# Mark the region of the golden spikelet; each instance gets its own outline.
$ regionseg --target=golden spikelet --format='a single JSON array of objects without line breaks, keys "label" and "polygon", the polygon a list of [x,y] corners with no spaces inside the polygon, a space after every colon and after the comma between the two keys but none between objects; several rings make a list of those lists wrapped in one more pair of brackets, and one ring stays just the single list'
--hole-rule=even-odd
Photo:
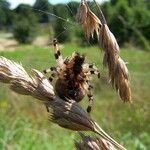
[{"label": "golden spikelet", "polygon": [[81,24],[85,32],[86,38],[89,39],[91,35],[92,38],[93,36],[94,31],[96,32],[97,36],[99,35],[100,25],[101,27],[101,22],[98,18],[90,9],[88,5],[85,1],[82,1],[79,8],[77,15],[77,17],[76,17],[78,22]]},{"label": "golden spikelet", "polygon": [[64,101],[58,97],[54,99],[56,100],[48,104],[50,111],[50,120],[55,123],[56,123],[60,126],[71,130],[80,131],[94,131],[94,124],[92,120],[84,110],[80,107],[78,103],[77,103],[73,100]]},{"label": "golden spikelet", "polygon": [[118,89],[119,94],[121,98],[124,102],[129,102],[127,101],[131,102],[131,91],[128,80],[124,80],[118,85],[120,85]]},{"label": "golden spikelet", "polygon": [[107,25],[105,24],[104,23],[101,27],[100,34],[99,33],[99,38],[100,46],[105,50],[112,51],[112,53],[116,53],[116,55],[119,51],[119,46],[114,36],[110,30],[109,29]]},{"label": "golden spikelet", "polygon": [[76,150],[116,150],[116,149],[111,143],[106,140],[102,138],[99,138],[95,137],[95,138],[88,136],[83,135],[85,134],[79,133],[82,139],[83,140],[79,142],[75,142],[75,144]]},{"label": "golden spikelet", "polygon": [[86,3],[84,1],[82,2],[81,3],[78,10],[76,17],[77,21],[82,24],[84,24],[85,21],[87,17],[87,13],[88,9]]},{"label": "golden spikelet", "polygon": [[131,91],[129,83],[129,75],[128,70],[126,66],[126,63],[119,57],[116,65],[114,75],[115,75],[112,80],[114,83],[116,90],[118,91],[121,98],[124,102],[130,101],[131,103]]},{"label": "golden spikelet", "polygon": [[103,64],[108,67],[109,72],[109,76],[111,80],[112,85],[115,86],[115,87],[119,94],[121,99],[125,102],[131,101],[131,90],[130,88],[128,78],[129,80],[128,70],[125,63],[121,58],[119,55],[119,47],[117,42],[114,36],[105,23],[104,25],[102,25],[99,37],[99,41],[100,45],[103,49],[105,53],[104,54]]},{"label": "golden spikelet", "polygon": [[100,47],[104,50],[104,55],[103,62],[104,66],[108,67],[109,75],[110,80],[114,88],[114,85],[119,94],[121,99],[126,102],[129,101],[130,103],[131,99],[131,90],[129,85],[128,76],[128,70],[123,60],[120,58],[119,53],[119,46],[113,34],[107,25],[104,15],[96,1],[94,0],[94,2],[97,6],[100,12],[100,19],[91,11],[86,1],[82,1],[80,5],[77,17],[78,22],[82,25],[85,31],[86,37],[89,39],[90,36],[93,36],[93,32],[96,31],[97,36],[98,34],[98,39]]},{"label": "golden spikelet", "polygon": [[103,49],[105,53],[104,54],[103,64],[108,67],[109,72],[109,76],[111,80],[113,86],[115,86],[119,94],[121,99],[126,102],[131,101],[131,90],[129,85],[128,76],[128,70],[124,61],[120,58],[119,53],[119,47],[117,42],[114,36],[106,24],[103,24],[100,31],[99,38],[99,43],[102,48]]},{"label": "golden spikelet", "polygon": [[19,64],[9,60],[4,57],[0,57],[0,78],[1,82],[8,83],[13,79],[19,78],[17,77],[24,79],[22,78],[30,79],[29,75],[27,73],[23,67]]},{"label": "golden spikelet", "polygon": [[0,82],[2,82],[10,84],[10,88],[17,93],[25,95],[29,95],[33,96],[33,97],[43,101],[47,101],[52,100],[55,95],[53,87],[49,82],[44,76],[42,73],[36,70],[32,70],[34,74],[34,76],[33,77],[29,75],[21,65],[3,57],[0,57]]},{"label": "golden spikelet", "polygon": [[77,131],[91,131],[98,134],[99,135],[103,138],[107,140],[111,143],[116,147],[121,150],[127,150],[119,144],[107,134],[104,131],[97,123],[93,121],[89,115],[85,112],[79,104],[73,100],[64,101],[58,97],[54,97],[56,98],[52,101],[49,101],[46,106],[49,108],[50,112],[50,121],[54,122],[55,123],[64,128]]}]

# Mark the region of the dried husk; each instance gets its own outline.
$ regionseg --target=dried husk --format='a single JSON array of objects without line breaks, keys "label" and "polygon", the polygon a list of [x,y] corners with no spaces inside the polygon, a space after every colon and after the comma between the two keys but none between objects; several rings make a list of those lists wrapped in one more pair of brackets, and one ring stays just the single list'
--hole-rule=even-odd
[{"label": "dried husk", "polygon": [[75,144],[76,150],[116,150],[116,148],[108,141],[102,138],[93,137],[95,138],[88,136],[83,135],[85,134],[80,133],[80,135],[82,139],[80,142],[77,142],[76,140]]},{"label": "dried husk", "polygon": [[21,65],[22,64],[15,63],[15,62],[5,58],[6,57],[0,57],[0,81],[6,83],[10,83],[11,80],[16,79],[19,77],[19,78],[23,79],[25,78],[26,80],[30,80],[30,78],[26,71],[25,70]]},{"label": "dried husk", "polygon": [[115,66],[114,70],[114,74],[111,75],[112,86],[113,85],[115,87],[119,94],[121,99],[125,102],[129,102],[127,101],[131,102],[131,92],[129,80],[129,75],[128,70],[124,61],[119,57]]},{"label": "dried husk", "polygon": [[107,25],[108,24],[103,24],[100,31],[99,38],[100,46],[105,50],[106,50],[118,53],[119,51],[119,46],[114,36],[110,30],[109,29]]},{"label": "dried husk", "polygon": [[89,36],[93,37],[94,30],[96,32],[97,36],[99,35],[99,31],[101,26],[101,22],[97,16],[91,11],[88,5],[85,1],[82,1],[79,8],[78,12],[76,16],[77,20],[82,26],[85,32],[85,34],[88,40],[91,37]]},{"label": "dried husk", "polygon": [[[98,6],[100,13],[100,17],[98,18],[90,9],[86,1],[85,0],[81,2],[77,15],[77,21],[82,25],[84,30],[85,30],[85,34],[88,40],[89,39],[91,35],[92,37],[95,30],[97,35],[98,35],[98,39],[100,47],[104,50],[104,55],[103,62],[104,66],[108,67],[109,75],[110,80],[113,86],[114,87],[115,87],[119,94],[121,99],[125,102],[131,102],[131,91],[128,79],[125,74],[121,72],[128,72],[128,70],[125,64],[125,62],[122,69],[117,69],[118,71],[118,75],[116,75],[116,69],[119,63],[119,65],[120,65],[124,64],[118,59],[121,59],[119,55],[119,46],[112,32],[110,31],[108,26],[107,25],[104,15],[96,1],[94,0],[95,4]],[[121,79],[121,82],[117,82],[120,81]]]},{"label": "dried husk", "polygon": [[34,77],[33,75],[33,77],[29,75],[28,74],[22,66],[23,65],[21,65],[3,57],[0,57],[0,82],[2,82],[10,84],[10,88],[17,93],[25,95],[30,95],[40,100],[45,101],[52,100],[55,95],[53,87],[42,73],[36,70],[33,70]]},{"label": "dried husk", "polygon": [[54,101],[49,101],[47,104],[48,109],[49,107],[50,115],[50,121],[54,122],[55,123],[64,128],[65,128],[76,131],[91,131],[96,133],[102,137],[103,138],[107,140],[119,149],[121,150],[125,150],[125,148],[123,147],[114,140],[107,134],[104,131],[97,123],[93,121],[89,115],[84,111],[80,105],[73,100],[71,100],[65,101],[56,96]]},{"label": "dried husk", "polygon": [[86,3],[84,1],[82,2],[81,3],[78,10],[76,17],[77,21],[82,24],[85,22],[87,15],[88,8],[87,7]]},{"label": "dried husk", "polygon": [[104,55],[103,64],[108,67],[110,80],[113,86],[114,87],[115,87],[119,94],[121,99],[125,102],[131,102],[131,91],[129,83],[128,70],[125,63],[121,58],[119,55],[119,47],[117,42],[114,36],[111,32],[106,24],[103,24],[101,28],[100,34],[99,37],[99,41],[100,45],[104,51],[105,52]]},{"label": "dried husk", "polygon": [[92,120],[87,113],[83,110],[81,106],[73,100],[64,101],[58,97],[54,99],[56,100],[46,105],[49,107],[50,111],[50,120],[55,123],[56,123],[60,126],[65,128],[77,131],[94,131],[94,124]]}]

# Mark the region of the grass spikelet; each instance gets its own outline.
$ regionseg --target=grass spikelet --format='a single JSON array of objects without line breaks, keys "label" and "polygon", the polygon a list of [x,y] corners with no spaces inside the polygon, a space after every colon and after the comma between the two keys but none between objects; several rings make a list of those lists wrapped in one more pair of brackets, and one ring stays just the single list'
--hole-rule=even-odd
[{"label": "grass spikelet", "polygon": [[86,20],[87,14],[88,9],[86,4],[85,1],[82,1],[80,5],[77,13],[76,18],[79,23],[84,24],[85,20]]},{"label": "grass spikelet", "polygon": [[108,67],[109,72],[109,76],[111,80],[112,85],[115,86],[115,87],[119,94],[121,99],[125,102],[130,102],[131,100],[131,90],[129,85],[128,76],[128,70],[125,63],[121,58],[119,55],[119,47],[117,42],[114,36],[111,32],[106,24],[104,24],[103,26],[102,24],[101,31],[99,37],[99,41],[100,45],[104,51],[105,52],[104,55],[103,64]]},{"label": "grass spikelet", "polygon": [[115,67],[114,73],[115,74],[111,76],[112,80],[113,87],[114,85],[119,94],[121,99],[125,102],[129,102],[127,101],[131,102],[131,91],[128,79],[129,79],[129,75],[128,70],[124,61],[119,57],[117,61],[117,63]]},{"label": "grass spikelet", "polygon": [[97,36],[99,35],[100,25],[101,27],[101,22],[98,18],[90,9],[87,3],[88,2],[82,1],[79,8],[77,15],[77,17],[76,17],[78,22],[81,24],[85,32],[86,38],[89,39],[91,35],[92,38],[93,36],[94,31],[96,32]]},{"label": "grass spikelet", "polygon": [[95,3],[99,9],[100,13],[100,16],[102,24],[100,31],[99,38],[99,42],[100,48],[101,46],[104,51],[103,65],[108,67],[110,80],[114,88],[114,85],[119,94],[121,99],[125,102],[131,102],[131,91],[128,79],[128,70],[125,63],[121,58],[119,55],[119,46],[115,37],[107,25],[104,15],[96,1],[94,0]]},{"label": "grass spikelet", "polygon": [[19,77],[19,78],[24,79],[24,78],[26,79],[30,79],[29,75],[27,73],[23,67],[21,67],[23,66],[19,64],[14,62],[15,61],[9,61],[11,60],[4,58],[6,57],[0,57],[0,81],[5,83],[9,83],[11,80],[16,79]]},{"label": "grass spikelet", "polygon": [[53,87],[49,82],[44,76],[42,73],[36,70],[33,70],[34,76],[35,77],[30,76],[21,65],[3,57],[1,57],[0,60],[0,82],[2,82],[10,84],[10,87],[14,92],[25,95],[29,95],[33,96],[33,97],[43,101],[47,101],[53,99],[53,98],[55,95],[53,88]]},{"label": "grass spikelet", "polygon": [[73,100],[64,101],[58,97],[55,100],[48,105],[50,109],[50,120],[55,123],[56,123],[60,126],[71,130],[80,131],[94,131],[93,121],[92,120],[89,116],[81,107],[80,105]]},{"label": "grass spikelet", "polygon": [[101,137],[107,140],[119,149],[121,150],[125,150],[126,149],[119,144],[106,133],[104,131],[97,123],[93,121],[89,115],[85,112],[79,104],[72,100],[65,101],[57,97],[55,97],[55,100],[48,102],[47,105],[50,111],[50,121],[54,122],[55,123],[64,128],[77,131],[91,131],[98,134]]},{"label": "grass spikelet", "polygon": [[80,142],[75,142],[75,144],[76,150],[116,150],[116,149],[111,143],[106,140],[102,138],[99,138],[95,137],[95,138],[88,136],[83,135],[85,134],[79,133],[82,139]]},{"label": "grass spikelet", "polygon": [[110,30],[109,29],[107,25],[105,24],[103,24],[100,31],[99,38],[100,46],[105,50],[112,50],[110,51],[118,53],[119,51],[119,46],[114,36]]},{"label": "grass spikelet", "polygon": [[126,102],[131,102],[131,91],[128,79],[128,70],[125,63],[124,62],[120,57],[119,54],[119,46],[115,37],[107,25],[107,23],[102,11],[101,10],[98,4],[95,0],[93,0],[96,5],[98,8],[100,13],[100,17],[98,18],[90,9],[86,1],[82,1],[80,5],[79,10],[77,15],[77,19],[78,21],[83,27],[84,28],[87,39],[89,39],[91,35],[92,37],[95,30],[98,37],[99,45],[104,51],[104,55],[103,62],[104,66],[108,67],[109,75],[110,80],[113,86],[114,87],[115,87],[119,94],[121,99]]}]

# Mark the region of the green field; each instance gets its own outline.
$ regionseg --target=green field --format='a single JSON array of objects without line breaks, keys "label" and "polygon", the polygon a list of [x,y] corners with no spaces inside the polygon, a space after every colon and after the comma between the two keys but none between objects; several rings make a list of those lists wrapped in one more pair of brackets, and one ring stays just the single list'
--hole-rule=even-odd
[{"label": "green field", "polygon": [[[94,78],[95,85],[94,94],[95,99],[92,113],[92,117],[100,124],[103,129],[115,139],[122,144],[129,150],[150,150],[150,114],[149,110],[150,106],[150,53],[149,53],[132,48],[128,49],[121,49],[120,55],[125,61],[129,62],[128,66],[130,73],[130,77],[131,83],[133,104],[125,104],[120,100],[118,95],[108,82]],[[36,100],[28,96],[24,96],[16,94],[9,90],[7,85],[0,83],[0,150],[60,150],[71,150],[74,146],[74,139],[78,139],[78,135],[74,132],[61,128],[54,124],[48,122],[48,116],[43,105]],[[33,46],[26,45],[17,47],[15,52],[0,52],[0,55],[21,63],[29,72],[32,67],[41,71],[46,68],[55,64],[55,62],[52,49]],[[101,74],[106,76],[107,71],[102,65],[102,60],[103,52],[96,47],[80,47],[74,44],[66,44],[62,46],[62,53],[66,56],[71,54],[75,50],[83,53],[87,53],[87,61],[96,63],[96,64],[101,71]],[[82,104],[85,109],[88,104],[86,97]]]}]

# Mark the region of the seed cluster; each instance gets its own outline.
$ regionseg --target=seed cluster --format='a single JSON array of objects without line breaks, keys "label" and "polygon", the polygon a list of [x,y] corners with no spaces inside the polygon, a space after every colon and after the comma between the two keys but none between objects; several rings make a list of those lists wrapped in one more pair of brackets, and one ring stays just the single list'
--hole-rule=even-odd
[{"label": "seed cluster", "polygon": [[121,99],[125,102],[131,102],[131,92],[129,80],[129,75],[128,70],[126,66],[126,64],[123,60],[119,55],[119,47],[117,42],[114,36],[111,31],[110,31],[103,14],[100,8],[96,2],[95,0],[94,1],[98,7],[100,12],[100,19],[91,11],[86,1],[85,0],[81,2],[77,15],[77,20],[82,26],[85,31],[85,34],[88,39],[89,39],[90,35],[93,35],[93,33],[95,30],[98,38],[99,45],[104,51],[104,55],[103,62],[104,66],[108,67],[108,69],[110,81],[111,82],[113,86],[119,94]]}]

